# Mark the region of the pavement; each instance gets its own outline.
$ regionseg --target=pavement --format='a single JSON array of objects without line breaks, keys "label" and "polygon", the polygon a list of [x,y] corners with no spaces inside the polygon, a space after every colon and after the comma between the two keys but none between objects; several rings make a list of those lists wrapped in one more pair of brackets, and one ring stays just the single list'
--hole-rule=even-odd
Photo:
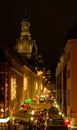
[{"label": "pavement", "polygon": [[47,126],[47,129],[45,130],[68,130],[68,127],[60,125],[61,126],[54,125],[52,126]]}]

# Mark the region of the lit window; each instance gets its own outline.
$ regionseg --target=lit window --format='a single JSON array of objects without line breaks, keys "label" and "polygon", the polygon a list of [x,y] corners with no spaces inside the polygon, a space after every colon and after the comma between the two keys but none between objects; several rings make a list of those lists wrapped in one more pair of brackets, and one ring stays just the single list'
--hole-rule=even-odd
[{"label": "lit window", "polygon": [[14,100],[16,97],[16,85],[17,87],[16,83],[16,79],[15,78],[11,78],[11,100]]},{"label": "lit window", "polygon": [[24,91],[27,90],[27,79],[28,78],[24,77]]}]

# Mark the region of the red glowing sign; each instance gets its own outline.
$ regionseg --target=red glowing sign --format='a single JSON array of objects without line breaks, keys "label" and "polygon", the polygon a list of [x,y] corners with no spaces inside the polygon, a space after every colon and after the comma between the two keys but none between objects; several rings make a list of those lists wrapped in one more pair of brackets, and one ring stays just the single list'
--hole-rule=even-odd
[{"label": "red glowing sign", "polygon": [[64,125],[67,126],[71,123],[70,122],[69,119],[65,119],[67,120],[64,120]]}]

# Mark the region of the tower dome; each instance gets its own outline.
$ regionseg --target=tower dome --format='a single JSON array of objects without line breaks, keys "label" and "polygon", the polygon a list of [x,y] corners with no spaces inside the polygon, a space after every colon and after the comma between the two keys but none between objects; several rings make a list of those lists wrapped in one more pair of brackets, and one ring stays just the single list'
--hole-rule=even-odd
[{"label": "tower dome", "polygon": [[21,24],[21,30],[19,38],[16,44],[16,48],[15,46],[16,51],[22,55],[23,55],[27,58],[30,58],[31,56],[31,55],[33,44],[31,37],[30,30],[30,24],[27,17],[26,15],[24,19],[22,19]]}]

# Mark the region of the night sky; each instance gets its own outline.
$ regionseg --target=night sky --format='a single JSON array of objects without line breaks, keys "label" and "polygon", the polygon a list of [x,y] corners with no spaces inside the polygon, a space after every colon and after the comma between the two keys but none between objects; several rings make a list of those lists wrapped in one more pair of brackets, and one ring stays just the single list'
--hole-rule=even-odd
[{"label": "night sky", "polygon": [[[55,73],[55,69],[60,56],[62,52],[64,46],[68,38],[76,37],[77,33],[77,28],[76,24],[77,20],[77,1],[75,0],[53,0],[55,1],[49,0],[6,0],[8,1],[3,0],[0,4],[0,36],[1,41],[3,40],[7,41],[12,45],[14,44],[16,40],[19,36],[20,32],[20,22],[24,15],[26,10],[26,12],[31,25],[30,27],[32,38],[36,40],[36,43],[38,47],[39,53],[42,54],[44,61],[47,67],[47,68],[51,69],[52,74],[54,75]],[[74,35],[73,33],[74,31]]]}]

